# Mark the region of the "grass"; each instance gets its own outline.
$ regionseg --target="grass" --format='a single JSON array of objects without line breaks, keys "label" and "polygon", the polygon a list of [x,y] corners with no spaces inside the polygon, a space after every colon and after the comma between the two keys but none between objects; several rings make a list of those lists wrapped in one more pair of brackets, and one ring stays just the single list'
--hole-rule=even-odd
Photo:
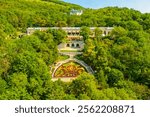
[{"label": "grass", "polygon": [[65,60],[69,58],[69,56],[65,55],[59,55],[57,60],[56,61],[56,62]]}]

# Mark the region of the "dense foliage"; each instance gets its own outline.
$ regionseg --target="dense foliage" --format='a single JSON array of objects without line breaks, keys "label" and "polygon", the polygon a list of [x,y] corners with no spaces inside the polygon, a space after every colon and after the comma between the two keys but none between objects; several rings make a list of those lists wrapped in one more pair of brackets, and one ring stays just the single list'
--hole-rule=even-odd
[{"label": "dense foliage", "polygon": [[[143,14],[132,9],[124,8],[111,7],[94,10],[95,9],[86,9],[79,6],[67,3],[57,0],[0,0],[0,74],[0,99],[67,99],[150,99],[150,33],[150,14]],[[82,27],[81,35],[84,35],[85,47],[83,53],[83,55],[78,57],[83,60],[92,67],[96,74],[92,75],[84,73],[72,82],[66,83],[59,80],[55,82],[51,82],[51,75],[49,66],[58,60],[58,56],[57,45],[65,39],[66,35],[62,30],[49,30],[46,32],[36,32],[32,35],[28,36],[24,35],[27,27],[32,27],[32,26],[36,27],[65,26],[78,26]],[[91,33],[87,27],[91,27],[107,26],[114,26],[114,30],[106,37],[101,36],[101,30],[95,28],[95,38],[90,38],[89,34]],[[81,16],[71,15],[70,14],[71,9],[81,9],[84,11]]]}]

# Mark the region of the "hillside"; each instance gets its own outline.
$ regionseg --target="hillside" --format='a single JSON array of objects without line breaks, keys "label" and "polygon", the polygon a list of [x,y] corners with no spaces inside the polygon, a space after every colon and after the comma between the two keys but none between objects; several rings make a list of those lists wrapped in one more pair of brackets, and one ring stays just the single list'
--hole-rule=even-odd
[{"label": "hillside", "polygon": [[61,22],[63,25],[67,25],[66,22],[67,22],[68,14],[69,14],[71,9],[76,8],[83,8],[81,7],[76,5],[68,4],[70,3],[58,2],[53,2],[56,0],[50,1],[52,2],[37,0],[10,0],[4,1],[6,0],[1,0],[0,3],[1,7],[0,8],[0,21],[1,31],[5,32],[9,34],[13,33],[15,29],[16,30],[19,30],[25,32],[27,27],[35,26],[33,27],[42,26],[56,26],[60,24]]},{"label": "hillside", "polygon": [[[0,3],[1,7],[0,8],[0,21],[1,31],[2,31],[8,34],[12,34],[16,30],[25,32],[27,27],[36,27],[41,26],[41,27],[62,26],[108,26],[117,26],[130,27],[130,25],[134,25],[132,26],[138,28],[142,28],[147,31],[150,27],[150,14],[143,14],[138,11],[132,10],[134,9],[123,8],[111,7],[94,10],[95,9],[86,9],[80,6],[63,2],[64,1],[54,0],[16,0],[18,1],[13,0],[9,0],[5,1],[6,0],[1,0]],[[83,15],[79,16],[71,15],[69,15],[72,9],[80,9],[84,10]]]},{"label": "hillside", "polygon": [[[0,75],[0,99],[26,99],[30,100],[33,99],[37,100],[72,99],[90,99],[94,100],[105,99],[115,99],[113,100],[122,99],[150,99],[150,24],[150,14],[143,14],[135,10],[126,8],[110,7],[98,9],[87,9],[77,5],[71,4],[56,0],[0,0]],[[60,80],[53,82],[51,81],[52,75],[50,72],[51,66],[61,59],[65,59],[68,57],[59,55],[57,48],[57,45],[65,41],[66,37],[66,33],[62,30],[48,30],[44,32],[37,31],[31,35],[26,35],[19,37],[18,35],[22,33],[26,33],[26,27],[52,27],[54,26],[63,27],[67,26],[74,27],[82,27],[81,35],[85,44],[82,56],[75,56],[93,68],[94,73],[93,75],[86,73],[81,74],[77,79],[67,83]],[[89,35],[91,34],[89,27],[114,27],[111,33],[106,36],[102,36],[102,31],[97,28],[93,31],[95,35],[92,39]],[[83,15],[70,15],[71,9],[78,9],[83,10]]]}]

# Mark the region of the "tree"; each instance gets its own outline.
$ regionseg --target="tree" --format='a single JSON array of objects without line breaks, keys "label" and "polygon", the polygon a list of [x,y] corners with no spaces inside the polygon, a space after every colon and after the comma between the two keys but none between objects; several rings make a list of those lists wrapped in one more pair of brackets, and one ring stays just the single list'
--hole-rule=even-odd
[{"label": "tree", "polygon": [[102,89],[109,87],[108,86],[107,82],[108,80],[107,76],[102,69],[100,71],[96,71],[96,77],[98,81],[99,85],[99,88]]},{"label": "tree", "polygon": [[124,80],[120,81],[114,85],[116,87],[120,89],[123,89],[127,91],[128,93],[128,94],[132,95],[137,99],[149,99],[150,90],[149,90],[147,86],[136,83],[133,82],[128,80],[129,81],[126,80],[122,81]]},{"label": "tree", "polygon": [[99,41],[101,39],[102,35],[102,30],[98,28],[95,28],[94,33],[95,31],[95,38]]},{"label": "tree", "polygon": [[81,99],[82,96],[86,96],[86,98],[94,99],[93,98],[93,97],[95,93],[95,92],[97,89],[96,82],[94,76],[91,75],[87,73],[84,73],[80,76],[70,84],[70,90],[71,90],[70,92],[78,98]]},{"label": "tree", "polygon": [[4,80],[0,77],[0,95],[4,92],[5,92],[8,86],[6,81]]},{"label": "tree", "polygon": [[66,88],[65,82],[64,84],[61,80],[55,81],[57,82],[53,82],[49,80],[48,81],[47,83],[46,81],[45,88],[44,99],[55,100],[53,99],[57,100],[61,100],[67,98],[74,98],[70,95],[66,95],[65,90],[65,86]]},{"label": "tree", "polygon": [[117,69],[111,69],[110,73],[108,75],[108,84],[111,86],[115,85],[113,84],[116,83],[119,81],[124,79],[124,76],[122,72]]},{"label": "tree", "polygon": [[51,29],[47,31],[47,32],[52,34],[53,36],[53,40],[56,41],[56,44],[60,44],[62,41],[63,43],[63,41],[66,37],[66,32],[60,28],[59,30],[54,30],[56,29],[52,30]]},{"label": "tree", "polygon": [[119,37],[122,37],[127,35],[127,32],[124,28],[120,27],[116,27],[112,30],[111,35],[111,36],[114,40],[115,39]]},{"label": "tree", "polygon": [[58,27],[62,28],[60,27],[66,27],[67,25],[65,21],[58,21],[57,26]]},{"label": "tree", "polygon": [[90,33],[90,29],[88,27],[82,26],[84,27],[81,27],[80,31],[80,35],[83,36],[83,40],[86,41],[88,38],[89,40]]},{"label": "tree", "polygon": [[87,39],[85,42],[84,51],[83,49],[84,52],[82,57],[84,57],[84,61],[89,65],[92,66],[92,65],[94,61],[93,60],[96,56],[96,52],[92,50],[96,49],[95,48],[95,45],[92,39]]},{"label": "tree", "polygon": [[10,79],[9,84],[10,85],[12,86],[10,87],[14,87],[19,89],[22,88],[26,88],[28,86],[28,82],[27,75],[23,73],[14,73],[11,77],[10,75],[9,81]]},{"label": "tree", "polygon": [[131,31],[132,30],[142,30],[142,26],[136,21],[128,21],[126,24],[126,28]]}]

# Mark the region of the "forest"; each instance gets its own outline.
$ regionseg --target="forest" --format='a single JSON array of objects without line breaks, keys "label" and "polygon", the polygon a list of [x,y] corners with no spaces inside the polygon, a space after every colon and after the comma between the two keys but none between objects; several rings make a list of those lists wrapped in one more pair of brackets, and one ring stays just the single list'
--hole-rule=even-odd
[{"label": "forest", "polygon": [[[0,0],[0,75],[0,99],[3,100],[149,100],[150,98],[150,13],[142,13],[136,10],[127,8],[111,7],[96,9],[83,8],[82,6],[68,3],[58,0]],[[57,45],[64,41],[66,37],[65,31],[59,30],[49,30],[45,32],[36,31],[35,33],[29,36],[25,34],[28,27],[55,27],[53,26],[62,27],[82,27],[82,36],[84,37],[85,47],[83,51],[83,55],[77,56],[78,59],[84,60],[87,64],[91,66],[96,73],[92,75],[85,72],[76,79],[71,82],[63,82],[60,80],[53,82],[51,79],[50,66],[59,60],[60,56],[57,49]],[[102,37],[101,32],[98,28],[94,30],[95,35],[94,39],[89,37],[90,33],[89,27],[114,27],[113,31],[108,36]],[[71,9],[83,10],[83,14],[79,16],[70,14]]]}]

